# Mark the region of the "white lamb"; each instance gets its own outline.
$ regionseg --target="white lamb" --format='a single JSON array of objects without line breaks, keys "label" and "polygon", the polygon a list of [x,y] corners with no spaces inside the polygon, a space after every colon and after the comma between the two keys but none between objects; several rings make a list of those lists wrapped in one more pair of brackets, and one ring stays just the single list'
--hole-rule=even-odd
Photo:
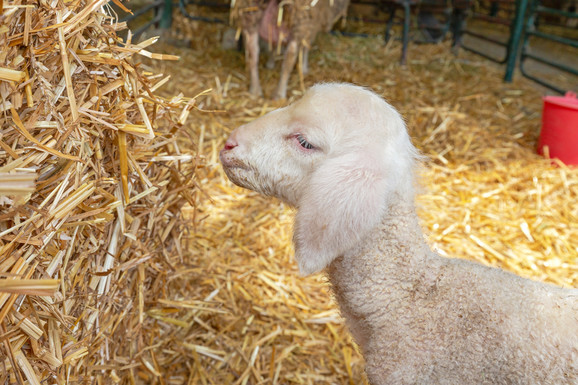
[{"label": "white lamb", "polygon": [[328,275],[343,315],[366,360],[366,374],[373,385],[398,384],[578,384],[578,290],[561,288],[525,279],[503,271],[464,260],[443,258],[430,250],[419,225],[414,204],[414,167],[417,156],[400,115],[379,96],[363,88],[345,84],[324,84],[312,87],[302,99],[289,106],[272,112],[232,132],[220,155],[226,174],[237,185],[279,198],[297,208],[294,238],[296,257],[302,274],[312,274],[327,267]]}]

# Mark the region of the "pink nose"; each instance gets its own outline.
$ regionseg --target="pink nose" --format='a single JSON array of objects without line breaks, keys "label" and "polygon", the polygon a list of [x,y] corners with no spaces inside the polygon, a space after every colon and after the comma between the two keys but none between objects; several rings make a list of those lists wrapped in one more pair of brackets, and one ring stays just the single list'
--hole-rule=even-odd
[{"label": "pink nose", "polygon": [[230,150],[238,146],[239,144],[238,140],[237,139],[237,130],[234,130],[229,137],[225,143],[223,150],[224,151]]},{"label": "pink nose", "polygon": [[230,137],[226,142],[224,146],[224,150],[230,150],[238,146],[238,144],[236,140],[234,138]]},{"label": "pink nose", "polygon": [[229,151],[239,146],[239,144],[236,138],[236,131],[234,131],[227,140],[224,145],[224,146],[219,153],[219,157],[224,167],[230,166],[234,164],[234,154]]}]

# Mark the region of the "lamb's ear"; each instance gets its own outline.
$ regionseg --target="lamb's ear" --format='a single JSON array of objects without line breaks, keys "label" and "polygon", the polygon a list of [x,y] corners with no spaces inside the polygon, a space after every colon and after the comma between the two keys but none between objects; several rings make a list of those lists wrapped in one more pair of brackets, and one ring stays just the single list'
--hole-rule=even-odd
[{"label": "lamb's ear", "polygon": [[380,161],[371,157],[367,152],[343,155],[327,160],[314,172],[306,189],[298,205],[294,233],[294,241],[296,256],[301,274],[306,275],[320,271],[330,264],[334,259],[356,245],[378,222],[386,207],[387,189],[384,170],[380,168]]}]

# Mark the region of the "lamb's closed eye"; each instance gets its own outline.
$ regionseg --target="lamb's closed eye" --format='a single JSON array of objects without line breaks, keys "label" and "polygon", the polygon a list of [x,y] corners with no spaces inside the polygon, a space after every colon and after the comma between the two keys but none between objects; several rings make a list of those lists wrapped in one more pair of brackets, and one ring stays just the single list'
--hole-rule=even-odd
[{"label": "lamb's closed eye", "polygon": [[[566,289],[527,280],[505,272],[460,259],[443,258],[431,251],[424,239],[414,205],[414,168],[418,155],[409,138],[404,122],[396,111],[376,94],[362,88],[344,84],[324,84],[311,88],[300,101],[273,115],[266,115],[235,131],[221,152],[221,159],[228,176],[237,184],[284,200],[297,208],[294,237],[297,262],[303,275],[326,269],[337,300],[350,329],[366,358],[366,370],[371,384],[578,384],[578,290]],[[297,156],[276,133],[290,132],[292,116],[299,116],[310,137],[295,135],[292,140],[303,156]],[[323,142],[322,151],[315,150],[317,141]]]},{"label": "lamb's closed eye", "polygon": [[316,148],[313,144],[309,143],[302,134],[295,134],[294,136],[297,141],[300,145],[302,147],[305,149],[310,150],[312,150]]}]

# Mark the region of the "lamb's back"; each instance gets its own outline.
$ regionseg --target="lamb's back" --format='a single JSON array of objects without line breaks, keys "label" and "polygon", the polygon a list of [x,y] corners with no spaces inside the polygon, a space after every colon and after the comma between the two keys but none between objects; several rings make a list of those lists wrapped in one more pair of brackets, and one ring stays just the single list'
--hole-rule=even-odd
[{"label": "lamb's back", "polygon": [[415,383],[524,384],[578,384],[578,290],[570,290],[525,279],[498,269],[486,267],[470,261],[440,258],[437,273],[430,271],[413,282],[403,300],[394,299],[388,302],[400,316],[381,314],[381,321],[374,319],[369,323],[376,325],[373,338],[369,338],[366,353],[368,375],[374,378],[374,384],[399,383]]}]

